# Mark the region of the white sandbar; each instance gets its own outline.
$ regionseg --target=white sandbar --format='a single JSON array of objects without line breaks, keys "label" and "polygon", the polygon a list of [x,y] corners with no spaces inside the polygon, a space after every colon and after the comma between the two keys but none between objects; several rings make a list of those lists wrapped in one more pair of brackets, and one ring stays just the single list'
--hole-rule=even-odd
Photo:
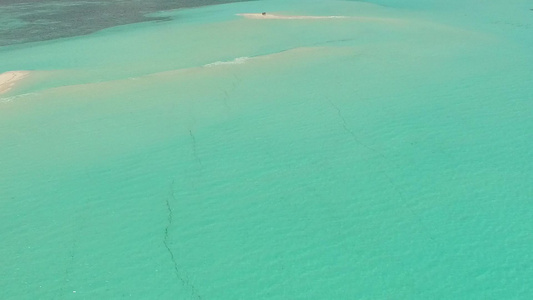
[{"label": "white sandbar", "polygon": [[16,82],[28,76],[30,72],[26,71],[7,71],[9,72],[1,73],[0,76],[0,94],[4,93],[8,91],[13,87]]},{"label": "white sandbar", "polygon": [[243,13],[237,15],[242,16],[246,18],[255,19],[331,19],[346,18],[348,17],[342,16],[308,16],[286,15],[282,15],[266,13],[267,14],[255,13]]},{"label": "white sandbar", "polygon": [[392,24],[397,24],[404,23],[404,21],[398,19],[367,16],[318,16],[296,15],[286,15],[265,13],[265,16],[261,13],[242,13],[237,15],[250,19],[266,19],[297,20],[303,20],[332,19],[349,19],[353,21],[362,22],[372,22]]}]

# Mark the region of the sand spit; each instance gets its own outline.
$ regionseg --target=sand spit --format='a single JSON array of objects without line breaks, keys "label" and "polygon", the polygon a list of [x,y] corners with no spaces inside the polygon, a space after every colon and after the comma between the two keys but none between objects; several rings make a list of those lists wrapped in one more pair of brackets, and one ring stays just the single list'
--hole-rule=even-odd
[{"label": "sand spit", "polygon": [[345,16],[308,16],[286,15],[282,15],[266,13],[265,14],[259,13],[242,13],[244,14],[237,14],[246,18],[255,19],[335,19],[348,18]]},{"label": "sand spit", "polygon": [[11,71],[0,74],[0,94],[2,94],[8,91],[13,87],[16,82],[28,76],[30,72],[26,71]]},{"label": "sand spit", "polygon": [[264,13],[266,14],[258,13],[243,13],[241,14],[236,14],[239,16],[250,19],[267,19],[274,20],[272,19],[285,20],[309,20],[340,19],[344,19],[351,20],[359,22],[375,22],[380,23],[395,24],[404,23],[406,22],[398,19],[366,16],[317,16],[295,15],[288,15],[276,14]]}]

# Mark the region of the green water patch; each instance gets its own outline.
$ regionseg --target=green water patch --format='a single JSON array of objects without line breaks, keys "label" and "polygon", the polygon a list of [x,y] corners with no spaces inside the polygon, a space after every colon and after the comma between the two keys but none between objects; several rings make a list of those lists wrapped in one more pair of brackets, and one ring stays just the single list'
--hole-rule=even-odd
[{"label": "green water patch", "polygon": [[155,12],[201,6],[219,4],[236,1],[213,0],[195,1],[151,1],[147,2],[137,1],[108,0],[100,1],[81,1],[77,0],[67,1],[55,1],[25,1],[21,3],[2,3],[2,9],[7,15],[0,15],[0,47],[17,44],[35,42],[90,34],[106,28],[127,24],[141,22],[170,20],[168,18],[149,16],[148,15]]}]

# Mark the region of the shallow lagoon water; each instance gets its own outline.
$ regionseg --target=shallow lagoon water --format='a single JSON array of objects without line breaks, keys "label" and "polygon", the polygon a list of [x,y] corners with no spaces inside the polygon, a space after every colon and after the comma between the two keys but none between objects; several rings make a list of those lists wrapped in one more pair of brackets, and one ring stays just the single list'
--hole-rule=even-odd
[{"label": "shallow lagoon water", "polygon": [[[533,171],[532,149],[533,67],[532,44],[533,14],[523,1],[496,1],[489,7],[467,2],[429,5],[414,1],[400,7],[387,0],[376,4],[351,1],[255,1],[158,13],[172,21],[115,27],[91,35],[0,48],[0,70],[32,70],[33,74],[0,99],[0,227],[3,242],[0,251],[3,274],[0,284],[4,299],[130,298],[137,299],[529,299],[532,294]],[[350,18],[315,20],[250,20],[235,14],[263,11],[289,15],[336,15]],[[473,19],[465,8],[479,12]]]}]

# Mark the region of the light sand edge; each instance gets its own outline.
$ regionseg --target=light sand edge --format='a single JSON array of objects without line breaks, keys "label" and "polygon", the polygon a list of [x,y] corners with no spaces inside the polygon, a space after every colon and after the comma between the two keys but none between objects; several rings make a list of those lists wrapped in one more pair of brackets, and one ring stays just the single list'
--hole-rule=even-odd
[{"label": "light sand edge", "polygon": [[274,20],[272,19],[285,20],[308,20],[341,19],[348,19],[359,22],[374,22],[392,24],[398,24],[405,22],[399,19],[378,17],[368,16],[334,16],[336,15],[328,16],[318,16],[296,15],[289,15],[273,14],[265,13],[265,16],[261,13],[240,13],[236,15],[249,19],[267,19]]},{"label": "light sand edge", "polygon": [[253,19],[329,19],[348,18],[345,16],[305,16],[289,15],[285,15],[271,14],[267,13],[264,15],[260,13],[242,13],[236,15],[242,16],[246,18]]},{"label": "light sand edge", "polygon": [[0,74],[0,94],[6,93],[8,91],[12,89],[16,82],[21,80],[28,76],[31,73],[27,71],[9,71]]}]

